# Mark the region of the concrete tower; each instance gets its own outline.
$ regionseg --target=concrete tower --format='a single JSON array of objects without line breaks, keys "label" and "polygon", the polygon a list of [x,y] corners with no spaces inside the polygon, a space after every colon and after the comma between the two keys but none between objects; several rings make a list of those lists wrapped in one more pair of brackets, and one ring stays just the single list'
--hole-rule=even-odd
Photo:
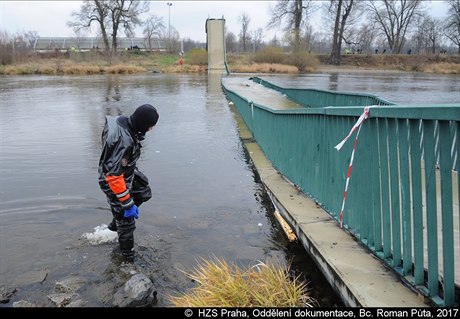
[{"label": "concrete tower", "polygon": [[206,27],[207,41],[206,45],[208,54],[208,73],[228,73],[226,59],[225,36],[225,19],[212,19],[208,18],[206,21]]}]

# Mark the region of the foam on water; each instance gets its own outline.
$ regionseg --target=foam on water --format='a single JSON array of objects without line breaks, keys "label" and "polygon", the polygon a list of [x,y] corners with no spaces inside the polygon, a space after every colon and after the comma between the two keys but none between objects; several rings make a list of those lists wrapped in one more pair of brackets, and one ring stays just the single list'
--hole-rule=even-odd
[{"label": "foam on water", "polygon": [[117,232],[113,232],[108,229],[106,224],[101,224],[103,225],[97,226],[95,227],[93,232],[89,233],[83,233],[82,237],[90,242],[90,244],[94,245],[98,245],[102,244],[115,242],[117,239]]}]

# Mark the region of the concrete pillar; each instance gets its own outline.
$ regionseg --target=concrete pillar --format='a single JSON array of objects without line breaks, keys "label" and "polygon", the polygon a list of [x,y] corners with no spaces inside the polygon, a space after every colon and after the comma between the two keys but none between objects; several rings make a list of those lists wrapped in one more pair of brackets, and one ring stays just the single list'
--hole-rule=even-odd
[{"label": "concrete pillar", "polygon": [[226,64],[226,60],[225,37],[224,26],[225,28],[225,19],[212,19],[208,18],[206,21],[207,45],[208,59],[208,73],[223,73],[227,72]]}]

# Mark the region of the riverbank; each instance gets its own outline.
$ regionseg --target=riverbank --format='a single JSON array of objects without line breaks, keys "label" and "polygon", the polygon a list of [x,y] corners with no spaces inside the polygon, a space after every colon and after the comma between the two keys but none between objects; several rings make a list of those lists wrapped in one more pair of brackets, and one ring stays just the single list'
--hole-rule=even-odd
[{"label": "riverbank", "polygon": [[390,69],[366,67],[358,66],[343,65],[339,66],[325,64],[321,64],[317,70],[318,73],[376,73],[374,72],[383,73],[402,73],[415,72],[413,71],[407,71],[399,70],[395,68]]},{"label": "riverbank", "polygon": [[[77,75],[110,74],[161,73],[207,73],[207,62],[206,57],[198,61],[186,54],[181,61],[181,57],[177,55],[159,53],[123,54],[108,59],[98,53],[90,52],[86,53],[35,55],[8,65],[0,65],[0,75],[26,75],[31,74],[54,75]],[[340,66],[328,64],[328,55],[313,55],[300,73],[298,66],[276,63],[257,63],[251,55],[232,55],[228,62],[229,72],[240,73],[266,73],[293,74],[327,72],[413,72],[420,72],[440,74],[460,74],[460,56],[442,55],[394,55],[386,54],[366,55],[342,55],[342,62]]]}]

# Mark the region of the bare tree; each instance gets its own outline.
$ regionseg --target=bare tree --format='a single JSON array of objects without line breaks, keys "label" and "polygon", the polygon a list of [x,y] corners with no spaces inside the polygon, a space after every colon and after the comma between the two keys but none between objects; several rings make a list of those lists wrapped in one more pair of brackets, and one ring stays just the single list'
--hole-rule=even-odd
[{"label": "bare tree", "polygon": [[38,31],[29,31],[24,34],[24,37],[27,42],[28,42],[28,46],[32,49],[34,49],[36,41],[38,40],[39,36],[39,35]]},{"label": "bare tree", "polygon": [[86,35],[86,30],[82,29],[78,30],[77,28],[76,30],[74,30],[75,37],[75,41],[78,51],[81,51],[81,47],[83,43],[84,39],[84,38]]},{"label": "bare tree", "polygon": [[95,23],[98,25],[100,33],[101,33],[106,53],[110,51],[109,41],[107,33],[108,27],[110,23],[109,16],[109,7],[107,1],[95,0],[84,0],[79,12],[74,11],[71,15],[75,20],[67,22],[67,25],[73,28],[75,32],[81,30],[90,29],[92,24]]},{"label": "bare tree", "polygon": [[347,25],[347,21],[350,16],[352,10],[354,5],[354,0],[331,0],[330,5],[328,9],[329,13],[334,16],[334,23],[332,41],[332,48],[330,58],[330,64],[340,65],[341,61],[341,52],[342,42],[344,35],[345,29]]},{"label": "bare tree", "polygon": [[183,51],[186,52],[193,49],[202,49],[205,45],[205,44],[199,41],[197,41],[193,40],[188,37],[183,39],[182,38],[183,46]]},{"label": "bare tree", "polygon": [[256,52],[260,49],[263,42],[263,32],[262,28],[258,28],[252,32],[252,36],[254,52]]},{"label": "bare tree", "polygon": [[181,51],[180,35],[178,31],[175,27],[171,25],[169,33],[169,34],[165,31],[161,37],[166,44],[167,42],[167,51],[171,53],[177,52],[181,52],[182,50]]},{"label": "bare tree", "polygon": [[433,25],[433,19],[426,13],[421,14],[423,15],[417,16],[414,20],[414,29],[412,38],[408,39],[406,42],[406,47],[412,52],[414,48],[416,54],[425,53],[429,53],[431,45],[430,42],[430,30]]},{"label": "bare tree", "polygon": [[242,13],[239,18],[239,22],[241,23],[241,31],[239,35],[240,37],[240,41],[242,45],[242,48],[243,52],[247,52],[247,45],[248,45],[250,41],[250,37],[249,28],[250,19],[247,13]]},{"label": "bare tree", "polygon": [[134,29],[136,26],[141,24],[140,15],[148,10],[148,2],[141,1],[127,0],[110,0],[109,5],[110,16],[112,28],[112,51],[116,52],[118,44],[117,43],[117,38],[120,27],[122,27],[124,31],[126,36],[131,37],[134,35]]},{"label": "bare tree", "polygon": [[143,32],[144,36],[144,39],[151,53],[152,49],[153,45],[152,45],[154,38],[160,38],[163,33],[164,35],[166,28],[163,22],[163,18],[157,16],[153,14],[147,18]]},{"label": "bare tree", "polygon": [[444,25],[444,35],[453,43],[458,47],[457,53],[460,54],[460,0],[448,0],[447,2],[449,6],[448,15]]},{"label": "bare tree", "polygon": [[306,48],[309,53],[311,51],[312,43],[313,43],[315,38],[315,34],[313,28],[311,24],[307,24],[305,28],[304,37],[303,37],[306,44]]},{"label": "bare tree", "polygon": [[436,49],[440,47],[440,45],[442,37],[442,25],[441,21],[435,18],[429,16],[425,16],[423,26],[424,24],[424,30],[426,35],[425,40],[426,38],[426,46],[427,50],[431,51],[432,55],[436,53]]},{"label": "bare tree", "polygon": [[141,23],[139,16],[148,10],[148,3],[143,1],[125,0],[84,0],[79,12],[73,12],[72,15],[75,19],[67,24],[75,30],[86,29],[90,28],[93,22],[97,23],[102,36],[106,52],[110,51],[108,31],[111,30],[112,53],[117,51],[117,36],[121,27],[127,36],[132,36],[134,28]]},{"label": "bare tree", "polygon": [[410,52],[414,51],[414,53],[419,54],[424,46],[424,33],[423,22],[423,18],[422,16],[415,18],[415,26],[414,31],[412,36],[407,42]]},{"label": "bare tree", "polygon": [[360,26],[357,31],[356,38],[356,42],[358,46],[359,53],[364,52],[371,52],[373,42],[374,42],[377,35],[377,32],[372,24],[366,23]]},{"label": "bare tree", "polygon": [[313,8],[312,0],[278,0],[276,5],[272,9],[270,21],[268,23],[268,28],[274,28],[279,26],[284,23],[284,32],[293,33],[294,51],[301,50],[301,28],[306,23]]},{"label": "bare tree", "polygon": [[226,32],[225,38],[226,48],[227,52],[236,52],[237,50],[237,40],[235,34],[231,32]]},{"label": "bare tree", "polygon": [[414,16],[419,14],[421,9],[420,6],[422,0],[384,0],[382,1],[368,1],[367,6],[370,12],[371,18],[375,22],[379,29],[385,36],[389,47],[392,53],[398,54],[401,53],[405,40],[406,34]]},{"label": "bare tree", "polygon": [[269,42],[269,46],[277,47],[281,46],[281,43],[279,39],[277,38],[276,33],[271,40]]},{"label": "bare tree", "polygon": [[13,49],[13,43],[14,39],[12,40],[7,32],[7,31],[0,29],[0,64],[2,65],[6,65],[10,64],[14,62]]},{"label": "bare tree", "polygon": [[316,52],[321,53],[327,53],[331,52],[331,44],[332,42],[331,35],[327,33],[320,32],[316,32],[313,40],[311,44],[311,49]]}]

